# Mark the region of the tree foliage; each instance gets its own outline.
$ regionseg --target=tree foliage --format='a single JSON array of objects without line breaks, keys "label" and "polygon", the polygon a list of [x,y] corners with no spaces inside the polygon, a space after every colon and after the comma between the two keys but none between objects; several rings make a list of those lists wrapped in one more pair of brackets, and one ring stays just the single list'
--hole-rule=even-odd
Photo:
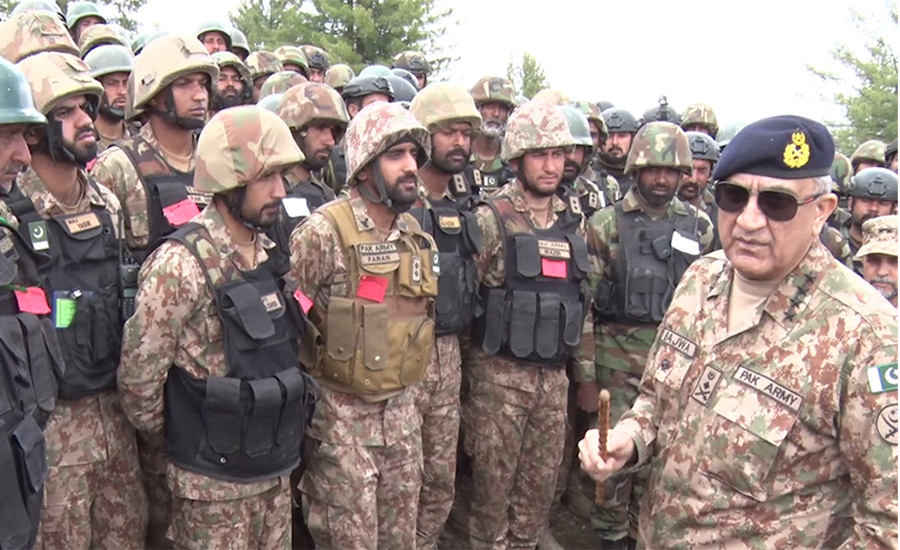
[{"label": "tree foliage", "polygon": [[549,88],[550,84],[547,78],[543,68],[537,58],[526,51],[523,54],[521,62],[517,64],[512,57],[509,62],[507,68],[507,77],[513,84],[514,89],[520,94],[530,99],[541,90]]},{"label": "tree foliage", "polygon": [[[104,14],[108,16],[108,23],[116,23],[133,32],[138,26],[137,15],[137,11],[145,4],[147,0],[92,0],[103,7]],[[5,21],[8,15],[19,2],[19,0],[0,0],[0,13]],[[65,14],[69,4],[77,0],[55,0]]]},{"label": "tree foliage", "polygon": [[879,25],[871,18],[852,8],[853,25],[865,44],[859,51],[842,42],[831,51],[832,58],[842,66],[835,72],[808,65],[808,70],[822,80],[831,91],[829,99],[841,108],[845,119],[828,122],[839,150],[850,153],[861,143],[872,138],[889,142],[898,136],[898,76],[897,57],[893,43],[898,21],[897,2],[891,2],[887,7],[893,24],[889,26]]},{"label": "tree foliage", "polygon": [[242,0],[236,11],[231,14],[232,23],[246,34],[252,48],[274,49],[283,44],[314,44],[327,50],[333,62],[347,63],[357,71],[370,64],[390,64],[395,54],[412,49],[422,51],[429,60],[433,73],[439,72],[454,60],[443,55],[439,41],[447,33],[453,8],[440,9],[436,0]]}]

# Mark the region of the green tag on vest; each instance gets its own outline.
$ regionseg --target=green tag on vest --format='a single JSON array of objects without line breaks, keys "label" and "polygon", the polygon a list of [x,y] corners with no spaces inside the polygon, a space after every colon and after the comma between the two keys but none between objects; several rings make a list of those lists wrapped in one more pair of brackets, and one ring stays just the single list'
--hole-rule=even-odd
[{"label": "green tag on vest", "polygon": [[868,380],[871,393],[880,393],[897,390],[898,386],[898,362],[869,367],[867,371]]},{"label": "green tag on vest", "polygon": [[436,247],[432,252],[432,268],[433,274],[438,275],[440,274],[439,250]]},{"label": "green tag on vest", "polygon": [[49,242],[47,232],[46,221],[36,221],[28,223],[29,235],[33,249],[37,251],[45,250],[49,249]]}]

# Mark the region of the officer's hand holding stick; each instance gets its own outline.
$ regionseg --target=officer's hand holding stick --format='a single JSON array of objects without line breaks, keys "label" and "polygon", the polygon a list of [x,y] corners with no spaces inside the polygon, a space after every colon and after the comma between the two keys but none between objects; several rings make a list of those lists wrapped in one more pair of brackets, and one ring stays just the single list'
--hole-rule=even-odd
[{"label": "officer's hand holding stick", "polygon": [[631,460],[635,453],[635,444],[630,432],[618,427],[608,432],[606,448],[606,459],[601,455],[599,430],[595,429],[589,430],[578,444],[581,467],[586,472],[597,482],[602,482],[621,469]]},{"label": "officer's hand holding stick", "polygon": [[[607,457],[607,440],[609,428],[610,396],[609,391],[605,389],[599,392],[598,409],[598,449],[600,457],[605,460]],[[603,503],[604,498],[604,488],[602,483],[597,483],[595,497],[595,501],[598,505]]]}]

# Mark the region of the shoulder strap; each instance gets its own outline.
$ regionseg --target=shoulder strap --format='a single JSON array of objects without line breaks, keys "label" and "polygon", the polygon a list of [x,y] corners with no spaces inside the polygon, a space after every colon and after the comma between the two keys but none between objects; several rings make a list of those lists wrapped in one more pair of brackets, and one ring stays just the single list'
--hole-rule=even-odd
[{"label": "shoulder strap", "polygon": [[499,203],[501,201],[505,201],[511,205],[513,203],[506,197],[501,197],[496,197],[483,201],[483,204],[487,205],[493,212],[497,220],[498,225],[500,229],[500,239],[501,243],[506,241],[507,233],[504,217],[501,214],[495,203]]},{"label": "shoulder strap", "polygon": [[240,271],[231,260],[224,258],[219,252],[205,227],[198,223],[192,221],[162,239],[179,242],[195,257],[202,267],[206,281],[214,297],[216,288],[232,282],[243,282],[244,278]]}]

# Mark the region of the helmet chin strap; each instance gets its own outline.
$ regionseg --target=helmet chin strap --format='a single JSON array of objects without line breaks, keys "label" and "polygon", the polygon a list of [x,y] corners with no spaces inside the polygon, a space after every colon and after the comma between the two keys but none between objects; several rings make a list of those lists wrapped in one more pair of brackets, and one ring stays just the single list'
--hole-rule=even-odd
[{"label": "helmet chin strap", "polygon": [[190,117],[182,117],[177,114],[174,98],[171,86],[169,86],[163,91],[166,109],[165,112],[154,107],[149,103],[147,107],[149,112],[167,119],[174,123],[181,128],[187,130],[195,130],[202,129],[206,123],[205,119],[201,119]]},{"label": "helmet chin strap", "polygon": [[242,215],[242,208],[246,195],[246,187],[242,186],[238,188],[222,194],[222,199],[231,215],[246,228],[255,233],[264,233],[268,228],[259,226],[248,220]]}]

